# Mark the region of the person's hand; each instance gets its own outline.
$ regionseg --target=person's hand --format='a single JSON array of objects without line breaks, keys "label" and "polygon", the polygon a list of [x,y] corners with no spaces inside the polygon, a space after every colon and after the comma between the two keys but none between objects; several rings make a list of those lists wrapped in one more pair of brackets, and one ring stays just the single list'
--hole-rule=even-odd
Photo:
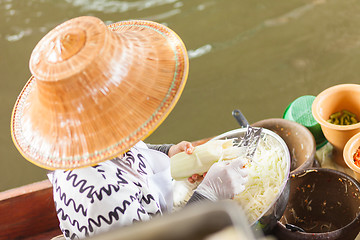
[{"label": "person's hand", "polygon": [[230,161],[225,161],[217,162],[211,166],[205,177],[202,182],[195,191],[209,199],[213,201],[226,199],[230,199],[243,191],[248,180],[248,169],[245,167],[248,162],[246,159],[242,159],[238,158],[229,162]]},{"label": "person's hand", "polygon": [[188,178],[188,181],[191,183],[199,183],[203,180],[207,173],[208,172],[203,173],[202,175],[198,174],[194,174]]},{"label": "person's hand", "polygon": [[[179,143],[175,145],[174,145],[169,149],[168,156],[171,157],[178,153],[182,152],[186,152],[188,154],[192,154],[195,149],[195,148],[190,142],[186,141],[183,141]],[[190,177],[188,179],[189,182],[192,183],[201,182],[205,176],[206,172],[202,175],[198,174],[194,174]]]},{"label": "person's hand", "polygon": [[190,142],[186,141],[183,141],[175,145],[171,146],[168,152],[168,156],[171,157],[178,153],[186,151],[185,152],[188,154],[192,154],[195,148]]}]

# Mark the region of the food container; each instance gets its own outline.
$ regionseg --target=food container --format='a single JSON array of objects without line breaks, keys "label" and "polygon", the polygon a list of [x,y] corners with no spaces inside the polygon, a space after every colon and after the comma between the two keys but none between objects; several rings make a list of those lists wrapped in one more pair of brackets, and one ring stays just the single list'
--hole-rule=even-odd
[{"label": "food container", "polygon": [[312,167],[314,163],[316,150],[316,145],[314,137],[308,129],[302,125],[293,121],[283,119],[279,118],[272,118],[259,121],[250,126],[257,127],[262,127],[270,130],[274,132],[280,136],[285,142],[289,150],[291,158],[291,164],[290,168],[291,172],[306,169]]},{"label": "food container", "polygon": [[355,178],[359,181],[360,181],[360,167],[355,164],[353,156],[360,146],[360,133],[354,135],[346,144],[343,151],[343,155],[345,162],[350,169],[353,170]]},{"label": "food container", "polygon": [[315,99],[312,106],[312,112],[315,119],[320,124],[325,137],[333,145],[333,158],[336,163],[342,166],[346,166],[343,157],[343,149],[348,140],[354,135],[360,131],[360,123],[349,125],[337,125],[327,122],[331,115],[340,111],[345,110],[352,112],[360,119],[360,85],[356,84],[341,84],[329,88],[320,93]]},{"label": "food container", "polygon": [[360,186],[358,182],[350,176],[337,170],[322,168],[315,168],[295,172],[290,177],[291,190],[287,206],[283,216],[274,229],[273,234],[280,240],[285,240],[292,239],[296,240],[311,239],[323,239],[332,240],[339,239],[346,240],[355,239],[360,230],[360,193],[359,195]]},{"label": "food container", "polygon": [[[288,179],[290,172],[290,154],[287,146],[283,139],[273,131],[267,129],[263,129],[261,135],[269,135],[274,138],[280,145],[283,150],[285,155],[286,167],[284,170],[284,175],[286,176],[283,180],[281,184],[280,189],[273,201],[269,205],[256,220],[249,224],[256,230],[262,229],[260,230],[266,234],[270,233],[276,224],[283,214],[288,200],[290,189],[290,183]],[[225,133],[218,136],[212,139],[220,139],[239,138],[243,138],[248,128],[240,128]]]}]

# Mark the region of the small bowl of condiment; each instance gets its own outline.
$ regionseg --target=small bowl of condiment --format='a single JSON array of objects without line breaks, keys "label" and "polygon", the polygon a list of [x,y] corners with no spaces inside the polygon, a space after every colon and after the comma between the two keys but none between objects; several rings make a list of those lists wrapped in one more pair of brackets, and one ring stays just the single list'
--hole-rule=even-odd
[{"label": "small bowl of condiment", "polygon": [[343,156],[343,150],[345,145],[350,138],[360,131],[360,84],[340,84],[326,89],[318,95],[316,97],[312,105],[312,113],[315,119],[321,126],[324,135],[333,147],[333,157],[334,161],[341,166],[346,166]]},{"label": "small bowl of condiment", "polygon": [[353,170],[355,178],[359,181],[360,181],[360,133],[359,133],[350,138],[349,140],[346,144],[344,148],[343,155],[345,162],[350,169]]},{"label": "small bowl of condiment", "polygon": [[335,240],[339,239],[346,240],[353,240],[358,234],[360,230],[360,183],[350,176],[342,172],[336,170],[324,168],[314,168],[301,171],[291,174],[290,179],[290,195],[286,209],[282,217],[274,229],[274,235],[280,240],[286,240],[290,239],[294,240],[319,239]]}]

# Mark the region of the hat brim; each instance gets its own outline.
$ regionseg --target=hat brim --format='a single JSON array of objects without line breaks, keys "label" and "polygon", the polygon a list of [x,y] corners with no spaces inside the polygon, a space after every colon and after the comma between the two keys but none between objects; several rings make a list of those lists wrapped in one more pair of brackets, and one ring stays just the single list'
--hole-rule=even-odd
[{"label": "hat brim", "polygon": [[[33,137],[38,135],[33,133],[36,129],[28,128],[24,129],[24,122],[29,121],[23,119],[23,115],[24,109],[31,105],[29,97],[36,91],[36,80],[33,75],[25,85],[18,98],[13,109],[11,120],[11,133],[14,144],[25,159],[40,167],[51,170],[58,169],[71,169],[95,165],[103,161],[111,159],[123,153],[135,145],[138,141],[143,140],[159,127],[175,106],[184,88],[187,79],[189,62],[186,49],[184,44],[178,35],[170,29],[160,24],[150,21],[135,20],[120,22],[108,25],[109,30],[116,32],[127,31],[133,27],[143,28],[153,32],[166,39],[169,43],[173,52],[175,64],[175,69],[171,79],[169,79],[169,87],[164,97],[160,100],[156,109],[146,117],[147,119],[140,125],[133,126],[129,134],[125,137],[121,137],[111,144],[91,152],[85,152],[77,155],[65,154],[61,155],[57,154],[52,154],[48,151],[44,154],[42,147],[36,145],[39,141]],[[31,138],[29,138],[29,131],[32,131]]]}]

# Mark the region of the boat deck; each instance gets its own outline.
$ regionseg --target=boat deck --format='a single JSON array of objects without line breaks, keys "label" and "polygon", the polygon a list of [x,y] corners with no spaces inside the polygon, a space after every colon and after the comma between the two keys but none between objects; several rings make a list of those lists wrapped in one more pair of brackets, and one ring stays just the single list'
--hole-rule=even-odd
[{"label": "boat deck", "polygon": [[61,234],[52,196],[52,188],[51,183],[47,180],[38,182],[6,191],[0,193],[0,239],[35,239],[39,240],[46,239],[50,239],[55,236]]},{"label": "boat deck", "polygon": [[[45,180],[17,188],[11,189],[0,193],[0,240],[7,239],[23,239],[28,240],[32,239],[41,240],[48,240],[61,234],[52,195],[52,186],[49,180]],[[329,146],[317,152],[316,157],[321,166],[334,169],[353,175],[353,172],[349,169],[338,165],[332,162],[328,156],[332,146]],[[193,145],[199,145],[204,143],[210,139],[210,138],[199,141],[193,142]],[[355,240],[360,240],[360,235]]]}]

